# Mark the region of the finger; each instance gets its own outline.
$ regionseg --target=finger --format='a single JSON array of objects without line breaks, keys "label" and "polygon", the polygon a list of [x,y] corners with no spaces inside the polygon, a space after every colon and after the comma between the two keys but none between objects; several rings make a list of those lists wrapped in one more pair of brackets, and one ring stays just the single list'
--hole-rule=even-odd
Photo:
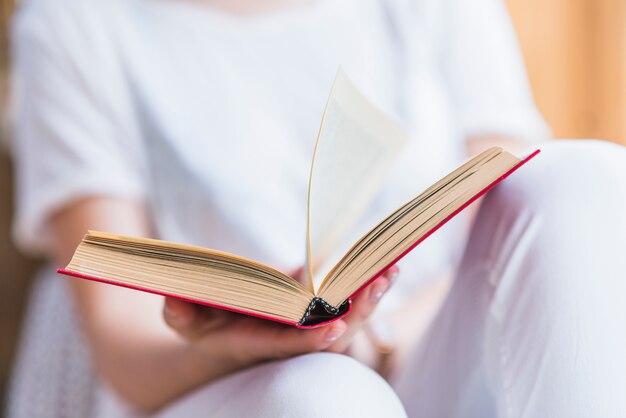
[{"label": "finger", "polygon": [[370,284],[367,289],[359,294],[353,301],[352,312],[345,318],[348,328],[346,332],[334,343],[328,349],[329,351],[338,352],[344,352],[350,344],[356,333],[360,331],[384,295],[390,287],[391,281],[387,276],[383,275]]},{"label": "finger", "polygon": [[300,282],[301,282],[303,273],[304,271],[304,267],[302,266],[292,271],[289,275],[293,278]]},{"label": "finger", "polygon": [[191,341],[198,339],[216,325],[216,323],[221,316],[220,311],[177,299],[166,297],[163,310],[163,316],[166,324],[184,338]]},{"label": "finger", "polygon": [[383,276],[387,277],[391,282],[392,283],[396,280],[400,272],[400,270],[398,266],[394,264],[386,270],[383,274]]},{"label": "finger", "polygon": [[194,321],[196,314],[196,310],[193,304],[174,298],[166,297],[163,308],[163,316],[167,324],[174,328],[183,327]]},{"label": "finger", "polygon": [[372,313],[379,302],[390,287],[391,281],[387,276],[381,276],[371,283],[366,290],[360,293],[353,301],[352,312],[346,318],[348,325],[353,326],[365,321]]}]

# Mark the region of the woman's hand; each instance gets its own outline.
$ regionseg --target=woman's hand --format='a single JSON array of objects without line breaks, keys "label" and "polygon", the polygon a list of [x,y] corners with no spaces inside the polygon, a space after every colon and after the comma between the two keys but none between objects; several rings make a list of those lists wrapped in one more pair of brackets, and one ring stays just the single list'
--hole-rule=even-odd
[{"label": "woman's hand", "polygon": [[195,348],[205,353],[207,360],[221,362],[224,374],[265,361],[290,357],[311,352],[322,351],[343,352],[347,350],[354,336],[363,326],[398,273],[398,268],[393,266],[361,292],[353,301],[352,311],[347,317],[322,327],[304,330],[268,321],[190,303],[167,297],[164,306],[163,315],[166,323]]}]

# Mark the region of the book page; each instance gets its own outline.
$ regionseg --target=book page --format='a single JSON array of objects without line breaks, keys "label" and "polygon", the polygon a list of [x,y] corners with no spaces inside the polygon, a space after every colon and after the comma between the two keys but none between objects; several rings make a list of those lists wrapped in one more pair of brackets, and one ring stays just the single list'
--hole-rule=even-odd
[{"label": "book page", "polygon": [[322,264],[332,266],[337,261],[328,259],[344,236],[357,220],[375,194],[406,139],[406,135],[400,126],[371,104],[340,69],[335,80],[323,117],[312,163],[308,200],[306,284],[314,291],[327,273],[319,268]]}]

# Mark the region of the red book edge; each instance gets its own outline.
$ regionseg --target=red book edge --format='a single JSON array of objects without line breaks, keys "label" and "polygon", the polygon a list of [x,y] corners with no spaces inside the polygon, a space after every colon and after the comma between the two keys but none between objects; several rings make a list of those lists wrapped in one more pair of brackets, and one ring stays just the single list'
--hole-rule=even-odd
[{"label": "red book edge", "polygon": [[333,318],[327,321],[313,325],[302,325],[297,322],[293,322],[267,315],[257,313],[209,302],[165,292],[157,291],[137,286],[74,272],[61,268],[56,271],[60,274],[118,286],[182,300],[189,302],[203,305],[259,318],[289,325],[304,329],[309,329],[327,325],[348,315],[352,307],[352,300],[365,288],[372,282],[383,274],[388,269],[395,264],[418,245],[463,210],[485,194],[535,156],[541,152],[537,149],[500,177],[494,181],[474,196],[455,211],[439,223],[390,263],[382,269],[351,295],[348,299],[348,309],[344,314]]}]

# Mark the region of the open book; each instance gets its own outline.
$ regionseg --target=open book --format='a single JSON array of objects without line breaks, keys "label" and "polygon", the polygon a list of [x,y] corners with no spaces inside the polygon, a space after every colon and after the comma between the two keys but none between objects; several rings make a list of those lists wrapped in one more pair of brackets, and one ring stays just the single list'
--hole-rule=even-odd
[{"label": "open book", "polygon": [[342,317],[349,312],[352,297],[451,218],[539,152],[535,152],[521,159],[496,146],[473,158],[389,215],[360,238],[329,268],[322,269],[341,240],[362,213],[378,189],[405,140],[405,135],[398,125],[369,103],[341,70],[336,79],[324,113],[314,153],[309,183],[306,246],[306,264],[301,282],[271,267],[243,257],[211,249],[151,239],[121,236],[101,232],[89,231],[76,250],[71,262],[60,273],[178,298],[206,305],[268,319],[301,327],[314,327]]}]

